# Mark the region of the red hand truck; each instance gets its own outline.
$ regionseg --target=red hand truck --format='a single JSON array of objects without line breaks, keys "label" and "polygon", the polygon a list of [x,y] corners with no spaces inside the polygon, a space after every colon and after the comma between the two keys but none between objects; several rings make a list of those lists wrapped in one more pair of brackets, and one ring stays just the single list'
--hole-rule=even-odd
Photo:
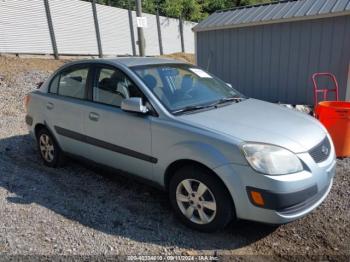
[{"label": "red hand truck", "polygon": [[[314,87],[314,106],[317,107],[318,103],[318,94],[321,93],[323,94],[323,100],[327,100],[328,96],[328,94],[333,92],[334,93],[336,94],[336,101],[339,101],[339,87],[338,82],[334,74],[330,73],[314,73],[312,76],[313,83]],[[320,77],[327,78],[329,78],[333,84],[333,87],[335,88],[319,88],[318,84],[318,80]]]}]

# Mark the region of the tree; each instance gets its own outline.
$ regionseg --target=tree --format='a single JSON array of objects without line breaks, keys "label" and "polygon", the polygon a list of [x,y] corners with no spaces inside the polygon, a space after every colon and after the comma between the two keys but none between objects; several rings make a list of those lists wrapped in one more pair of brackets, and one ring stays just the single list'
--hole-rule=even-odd
[{"label": "tree", "polygon": [[241,6],[250,5],[264,3],[273,2],[270,0],[235,0],[234,2],[235,6]]},{"label": "tree", "polygon": [[187,20],[197,21],[203,18],[202,7],[200,3],[198,1],[194,0],[165,0],[165,1],[162,5],[162,13],[166,14],[167,16],[176,17],[181,17]]},{"label": "tree", "polygon": [[144,12],[154,14],[156,13],[156,10],[159,3],[158,2],[160,1],[150,0],[142,0],[143,13]]},{"label": "tree", "polygon": [[[240,6],[255,4],[261,3],[272,2],[272,0],[142,0],[143,12],[148,13],[155,14],[158,7],[161,15],[172,17],[181,17],[186,20],[196,21],[200,21],[215,11]],[[108,5],[120,8],[129,9],[129,2],[130,2],[132,10],[135,10],[135,0],[96,0],[96,3],[101,4]],[[86,1],[91,2],[91,0],[83,0]]]}]

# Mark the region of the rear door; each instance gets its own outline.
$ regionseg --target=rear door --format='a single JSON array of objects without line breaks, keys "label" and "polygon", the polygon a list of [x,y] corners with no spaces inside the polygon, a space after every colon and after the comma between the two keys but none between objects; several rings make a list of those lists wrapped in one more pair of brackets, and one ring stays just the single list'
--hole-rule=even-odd
[{"label": "rear door", "polygon": [[80,155],[80,152],[86,150],[86,146],[80,139],[84,131],[83,126],[83,120],[87,99],[87,92],[89,84],[91,70],[89,65],[77,65],[68,68],[62,71],[54,77],[50,84],[45,109],[47,125],[54,134],[60,145],[63,151],[74,154]]},{"label": "rear door", "polygon": [[125,171],[138,175],[144,178],[152,180],[153,166],[157,161],[152,155],[151,148],[151,120],[152,116],[126,112],[120,108],[123,99],[131,97],[140,97],[145,98],[141,91],[133,83],[126,74],[117,68],[105,65],[96,65],[94,74],[90,106],[83,117],[86,137],[90,149],[85,152],[87,157],[97,162]]}]

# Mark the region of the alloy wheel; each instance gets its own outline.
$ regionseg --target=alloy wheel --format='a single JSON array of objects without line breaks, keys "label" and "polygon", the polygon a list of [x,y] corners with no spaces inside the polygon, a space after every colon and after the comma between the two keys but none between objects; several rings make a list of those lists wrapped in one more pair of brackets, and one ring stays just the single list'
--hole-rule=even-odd
[{"label": "alloy wheel", "polygon": [[54,159],[54,147],[53,142],[50,137],[46,134],[42,134],[39,139],[39,145],[41,154],[44,159],[48,162],[52,162]]},{"label": "alloy wheel", "polygon": [[207,186],[203,183],[197,180],[193,179],[185,179],[178,184],[176,191],[176,198],[177,204],[183,214],[191,221],[197,224],[201,224],[201,225],[210,223],[214,219],[216,214],[217,206],[215,198],[213,194]]}]

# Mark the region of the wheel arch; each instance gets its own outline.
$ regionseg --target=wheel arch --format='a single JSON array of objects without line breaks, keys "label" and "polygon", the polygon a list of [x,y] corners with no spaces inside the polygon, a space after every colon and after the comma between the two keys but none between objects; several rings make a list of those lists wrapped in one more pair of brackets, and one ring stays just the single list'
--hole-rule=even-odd
[{"label": "wheel arch", "polygon": [[34,128],[34,134],[36,139],[38,139],[38,132],[44,128],[44,129],[48,130],[48,131],[54,140],[55,142],[62,151],[62,148],[59,143],[57,139],[51,130],[46,124],[47,123],[42,124],[44,123],[37,123]]},{"label": "wheel arch", "polygon": [[36,123],[34,130],[35,138],[37,138],[38,134],[38,133],[41,129],[45,128],[50,131],[45,124],[39,123],[37,125]]},{"label": "wheel arch", "polygon": [[164,177],[164,187],[166,191],[169,191],[169,186],[171,179],[174,175],[176,171],[185,166],[196,166],[200,168],[204,169],[210,172],[222,185],[227,194],[229,195],[233,205],[234,205],[234,200],[232,196],[225,183],[215,171],[209,167],[204,164],[194,160],[186,159],[181,159],[173,162],[168,166],[165,172]]},{"label": "wheel arch", "polygon": [[196,166],[207,171],[214,176],[215,179],[221,184],[223,189],[229,198],[231,205],[233,209],[232,219],[236,220],[237,219],[235,202],[232,195],[227,187],[226,183],[224,181],[215,171],[204,164],[194,160],[186,159],[180,159],[182,160],[177,160],[171,163],[167,168],[165,172],[164,179],[164,187],[167,192],[169,192],[170,182],[172,177],[173,177],[177,170],[186,166]]}]

